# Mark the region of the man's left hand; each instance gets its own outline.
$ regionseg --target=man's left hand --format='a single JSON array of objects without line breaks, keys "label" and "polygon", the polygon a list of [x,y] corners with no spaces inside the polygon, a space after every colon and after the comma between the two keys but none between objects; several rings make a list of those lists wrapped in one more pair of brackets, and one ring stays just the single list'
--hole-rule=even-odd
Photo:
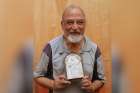
[{"label": "man's left hand", "polygon": [[81,82],[81,88],[85,90],[86,90],[86,91],[91,93],[95,91],[95,89],[91,81],[88,76],[84,76]]}]

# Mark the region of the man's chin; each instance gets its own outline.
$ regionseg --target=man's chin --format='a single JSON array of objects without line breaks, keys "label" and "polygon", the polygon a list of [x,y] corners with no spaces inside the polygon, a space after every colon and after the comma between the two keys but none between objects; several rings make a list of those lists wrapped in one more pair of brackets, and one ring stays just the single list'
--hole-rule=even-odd
[{"label": "man's chin", "polygon": [[71,35],[67,37],[67,38],[70,44],[71,43],[76,43],[74,44],[79,43],[80,43],[80,42],[83,38],[83,36],[79,35]]},{"label": "man's chin", "polygon": [[70,41],[69,39],[69,43],[74,44],[79,44],[81,42],[79,41]]}]

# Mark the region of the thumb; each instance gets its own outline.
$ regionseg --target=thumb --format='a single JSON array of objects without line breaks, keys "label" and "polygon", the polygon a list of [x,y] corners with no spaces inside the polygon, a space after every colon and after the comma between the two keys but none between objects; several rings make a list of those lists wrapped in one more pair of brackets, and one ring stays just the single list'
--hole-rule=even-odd
[{"label": "thumb", "polygon": [[71,84],[71,82],[69,81],[64,80],[63,83],[66,84]]},{"label": "thumb", "polygon": [[88,77],[87,75],[82,78],[84,79],[89,79],[89,75]]},{"label": "thumb", "polygon": [[60,75],[59,74],[58,79],[63,80],[65,80],[65,75]]}]

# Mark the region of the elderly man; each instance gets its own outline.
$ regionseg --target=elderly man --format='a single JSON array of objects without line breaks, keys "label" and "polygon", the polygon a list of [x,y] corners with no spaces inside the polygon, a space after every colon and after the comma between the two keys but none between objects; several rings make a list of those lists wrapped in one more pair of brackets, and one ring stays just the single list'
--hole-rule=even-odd
[{"label": "elderly man", "polygon": [[42,86],[45,87],[49,88],[50,92],[55,93],[95,93],[95,91],[101,87],[104,83],[105,78],[103,68],[101,56],[101,53],[99,49],[96,44],[91,41],[86,37],[84,35],[86,23],[86,20],[84,12],[80,7],[73,5],[69,5],[64,11],[62,17],[61,26],[63,31],[63,35],[57,37],[49,42],[45,47],[42,53],[41,59],[34,72],[34,77],[36,82]]}]

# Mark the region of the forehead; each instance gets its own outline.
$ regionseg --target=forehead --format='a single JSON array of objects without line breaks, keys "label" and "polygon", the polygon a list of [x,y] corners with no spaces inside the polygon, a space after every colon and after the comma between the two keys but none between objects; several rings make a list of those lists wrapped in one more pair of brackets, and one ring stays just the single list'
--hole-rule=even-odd
[{"label": "forehead", "polygon": [[85,19],[84,13],[79,9],[77,8],[73,8],[75,9],[69,9],[64,12],[63,18],[64,20],[67,19]]}]

